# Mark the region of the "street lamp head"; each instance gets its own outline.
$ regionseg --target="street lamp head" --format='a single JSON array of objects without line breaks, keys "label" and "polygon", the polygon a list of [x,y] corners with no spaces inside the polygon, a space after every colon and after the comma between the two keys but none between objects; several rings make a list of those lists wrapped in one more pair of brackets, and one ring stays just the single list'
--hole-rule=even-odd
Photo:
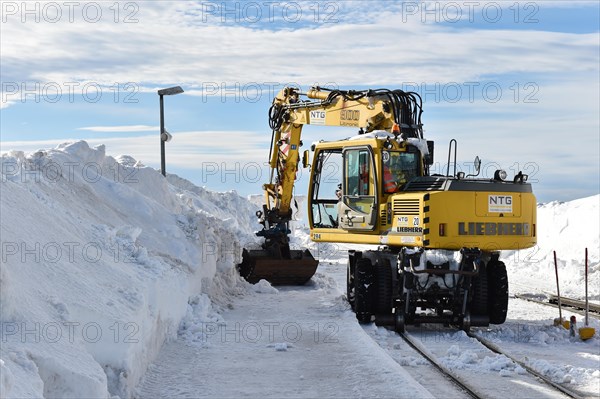
[{"label": "street lamp head", "polygon": [[184,90],[179,86],[174,86],[176,87],[172,87],[164,89],[158,90],[158,94],[159,96],[168,95],[174,95],[179,94],[184,92]]}]

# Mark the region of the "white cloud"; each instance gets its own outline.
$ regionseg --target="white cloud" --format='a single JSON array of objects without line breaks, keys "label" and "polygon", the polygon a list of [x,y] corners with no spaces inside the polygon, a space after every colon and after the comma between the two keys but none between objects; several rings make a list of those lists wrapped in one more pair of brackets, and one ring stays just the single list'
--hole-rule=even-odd
[{"label": "white cloud", "polygon": [[155,131],[159,131],[158,127],[154,126],[140,125],[129,125],[127,126],[102,126],[82,127],[77,130],[84,130],[98,132],[136,132]]},{"label": "white cloud", "polygon": [[[533,31],[456,29],[403,18],[396,5],[388,10],[352,3],[352,13],[362,12],[361,25],[342,22],[335,24],[322,24],[301,28],[299,24],[287,23],[282,30],[270,31],[268,23],[256,27],[237,24],[222,26],[202,22],[202,16],[185,13],[192,3],[142,2],[136,15],[138,23],[115,23],[107,4],[104,18],[97,23],[88,23],[78,13],[73,23],[23,23],[11,15],[3,25],[2,46],[4,80],[13,81],[74,82],[91,81],[106,85],[136,81],[141,86],[169,84],[176,82],[189,86],[201,87],[203,83],[296,82],[303,84],[335,82],[341,85],[389,85],[399,81],[438,82],[478,80],[482,77],[524,72],[555,73],[598,70],[598,34],[579,34]],[[338,7],[347,7],[342,1]]]},{"label": "white cloud", "polygon": [[[112,3],[104,3],[104,17],[97,23],[86,22],[77,12],[73,23],[62,20],[58,23],[21,23],[20,15],[6,17],[1,36],[3,82],[59,82],[61,87],[70,82],[95,82],[110,87],[116,83],[135,82],[140,91],[152,91],[167,85],[179,84],[192,96],[204,95],[217,87],[221,90],[257,83],[261,89],[293,82],[302,85],[334,83],[342,87],[363,86],[398,87],[405,83],[430,83],[500,81],[506,97],[514,94],[506,84],[518,83],[524,96],[523,85],[531,81],[539,86],[537,105],[504,100],[494,104],[478,101],[471,103],[425,102],[424,120],[429,138],[438,140],[439,155],[445,158],[443,141],[455,136],[459,139],[462,158],[470,160],[475,154],[509,167],[514,162],[538,161],[543,184],[569,184],[581,176],[598,180],[599,85],[600,41],[599,33],[579,34],[535,30],[479,29],[467,24],[459,29],[452,26],[421,22],[419,16],[408,18],[402,14],[402,2],[330,2],[340,8],[339,23],[296,24],[277,18],[277,31],[269,21],[261,24],[219,24],[219,17],[203,20],[200,2],[138,2],[137,23],[122,23],[128,11],[121,9],[118,23],[114,23]],[[263,162],[266,158],[270,135],[257,132],[199,132],[174,133],[174,141],[167,144],[168,166],[195,169],[204,162]],[[91,144],[106,144],[109,154],[128,154],[150,165],[159,164],[158,133],[139,137],[98,138],[89,140]],[[109,126],[109,120],[81,129],[96,132],[129,132],[158,131],[152,126]],[[52,146],[64,140],[42,142],[2,142],[2,148],[33,149]],[[306,130],[305,141],[340,138],[333,132],[321,137]],[[568,7],[570,2],[533,3],[540,7]],[[2,108],[17,100],[3,95]],[[495,3],[507,8],[514,2]]]}]

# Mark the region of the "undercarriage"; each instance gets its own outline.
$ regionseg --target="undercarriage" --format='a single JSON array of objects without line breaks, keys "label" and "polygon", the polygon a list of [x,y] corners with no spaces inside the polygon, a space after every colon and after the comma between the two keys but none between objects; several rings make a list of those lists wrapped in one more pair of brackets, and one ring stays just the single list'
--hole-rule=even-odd
[{"label": "undercarriage", "polygon": [[399,332],[403,332],[406,325],[418,325],[422,323],[434,323],[458,326],[466,331],[472,326],[486,326],[490,324],[502,324],[506,318],[508,299],[508,282],[505,265],[499,259],[499,253],[483,252],[476,248],[464,248],[459,251],[432,250],[384,247],[377,251],[349,251],[349,259],[347,271],[347,298],[360,323],[368,323],[374,321],[380,325],[392,326]]}]

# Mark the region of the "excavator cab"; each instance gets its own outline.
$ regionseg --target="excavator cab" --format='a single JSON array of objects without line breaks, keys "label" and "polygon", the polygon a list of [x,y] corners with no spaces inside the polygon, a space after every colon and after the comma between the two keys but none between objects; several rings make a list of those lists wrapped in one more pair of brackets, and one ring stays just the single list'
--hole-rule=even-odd
[{"label": "excavator cab", "polygon": [[[386,202],[391,195],[401,192],[407,184],[425,173],[425,158],[419,148],[411,144],[385,140],[393,135],[384,131],[369,135],[357,135],[348,140],[329,142],[320,142],[314,146],[314,159],[309,190],[309,223],[313,233],[313,239],[334,242],[373,243],[373,234],[377,234],[382,223],[385,225],[388,217]],[[339,196],[333,196],[333,183],[340,182]]]}]

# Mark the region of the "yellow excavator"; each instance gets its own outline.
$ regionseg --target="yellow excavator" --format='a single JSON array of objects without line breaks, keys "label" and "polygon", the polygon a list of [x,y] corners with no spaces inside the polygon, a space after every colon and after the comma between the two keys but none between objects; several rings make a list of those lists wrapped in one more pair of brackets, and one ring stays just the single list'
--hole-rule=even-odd
[{"label": "yellow excavator", "polygon": [[[450,140],[446,175],[430,174],[435,143],[424,139],[421,120],[422,102],[418,93],[387,89],[365,90],[342,90],[314,87],[303,94],[298,88],[286,87],[277,94],[269,111],[269,120],[273,135],[270,155],[271,179],[265,186],[265,206],[256,214],[264,228],[256,234],[265,239],[261,250],[244,249],[242,262],[238,267],[240,274],[253,284],[264,278],[276,285],[304,284],[314,275],[318,263],[308,250],[291,250],[289,241],[294,185],[300,163],[311,170],[308,192],[308,217],[311,239],[316,242],[378,245],[377,249],[364,251],[348,250],[347,298],[359,321],[364,323],[374,321],[403,332],[406,324],[437,323],[457,325],[464,329],[505,322],[508,303],[508,281],[505,264],[499,259],[500,251],[524,249],[536,245],[536,200],[527,176],[520,172],[509,180],[505,171],[497,170],[492,178],[478,178],[481,161],[476,157],[473,174],[456,171],[456,140]],[[355,128],[355,135],[339,141],[320,141],[311,145],[312,162],[309,166],[309,150],[301,151],[303,125],[347,127]]]}]

